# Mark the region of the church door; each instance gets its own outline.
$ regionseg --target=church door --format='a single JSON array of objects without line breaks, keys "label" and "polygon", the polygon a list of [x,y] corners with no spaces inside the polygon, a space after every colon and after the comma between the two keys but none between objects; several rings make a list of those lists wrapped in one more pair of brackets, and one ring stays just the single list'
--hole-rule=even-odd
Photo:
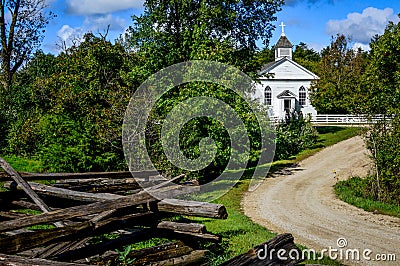
[{"label": "church door", "polygon": [[291,109],[291,100],[289,99],[285,99],[284,102],[284,110],[286,113],[290,113]]}]

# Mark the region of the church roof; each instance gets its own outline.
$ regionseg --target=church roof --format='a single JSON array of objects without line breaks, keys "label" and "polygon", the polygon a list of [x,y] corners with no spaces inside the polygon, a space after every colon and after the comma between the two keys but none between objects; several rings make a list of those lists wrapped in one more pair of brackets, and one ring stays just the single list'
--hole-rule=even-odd
[{"label": "church roof", "polygon": [[280,39],[277,41],[279,42],[277,42],[275,47],[278,48],[292,48],[293,46],[286,36],[285,35],[281,35]]},{"label": "church roof", "polygon": [[291,97],[289,98],[293,97],[296,97],[296,95],[290,91],[288,90],[284,90],[283,92],[277,95],[277,98],[286,98]]},{"label": "church roof", "polygon": [[314,79],[319,79],[319,77],[315,74],[294,61],[288,58],[285,57],[281,59],[280,60],[268,63],[264,65],[258,73],[259,76],[262,76],[266,74],[272,74],[274,73],[274,69],[283,64],[286,62],[287,62],[294,65],[296,67],[301,71],[311,76],[313,80]]}]

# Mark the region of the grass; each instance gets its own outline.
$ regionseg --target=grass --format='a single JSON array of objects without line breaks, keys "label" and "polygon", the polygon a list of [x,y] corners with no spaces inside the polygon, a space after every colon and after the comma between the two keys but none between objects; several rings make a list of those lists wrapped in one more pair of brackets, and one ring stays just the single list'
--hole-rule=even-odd
[{"label": "grass", "polygon": [[38,173],[43,172],[43,168],[40,162],[39,161],[18,157],[14,155],[9,156],[5,155],[5,156],[1,157],[8,162],[12,167],[18,171],[23,172],[33,172]]},{"label": "grass", "polygon": [[379,201],[376,201],[372,196],[368,194],[367,178],[353,177],[347,180],[339,181],[334,187],[335,193],[340,199],[350,204],[367,211],[382,214],[398,217],[400,218],[400,206]]},{"label": "grass", "polygon": [[[217,250],[210,256],[211,264],[216,265],[235,256],[246,252],[254,246],[264,242],[276,235],[267,229],[251,221],[248,217],[244,215],[240,205],[245,192],[247,192],[250,181],[247,177],[251,175],[250,171],[246,171],[245,176],[225,195],[215,201],[215,203],[223,204],[226,207],[229,214],[227,220],[218,220],[190,217],[195,221],[203,223],[210,232],[221,235],[223,239],[221,250]],[[316,144],[310,149],[303,151],[299,155],[288,160],[276,161],[271,167],[271,172],[296,163],[316,153],[324,148],[357,135],[360,133],[360,129],[356,128],[336,127],[320,127],[316,129],[319,133],[319,138]],[[325,258],[317,261],[308,260],[303,263],[310,263],[330,265],[343,265],[339,262]],[[301,250],[306,247],[299,246]]]}]

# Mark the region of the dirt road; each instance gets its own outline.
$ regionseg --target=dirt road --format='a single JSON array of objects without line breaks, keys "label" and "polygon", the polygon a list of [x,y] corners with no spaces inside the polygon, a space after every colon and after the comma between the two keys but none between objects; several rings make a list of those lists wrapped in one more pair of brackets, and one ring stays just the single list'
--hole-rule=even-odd
[{"label": "dirt road", "polygon": [[[355,137],[327,148],[303,161],[296,167],[276,173],[273,178],[266,179],[255,191],[246,193],[242,203],[245,214],[257,223],[277,233],[289,232],[293,234],[296,242],[318,251],[331,247],[339,250],[331,254],[344,258],[343,262],[348,265],[400,265],[400,219],[383,215],[369,213],[345,203],[335,197],[332,186],[337,182],[334,177],[337,176],[340,180],[355,175],[365,176],[370,170],[371,166],[363,141],[360,137]],[[361,261],[350,259],[354,256],[349,253],[347,261],[346,255],[340,256],[340,250],[345,254],[352,249],[359,249]],[[375,258],[379,258],[380,253],[382,258],[388,254],[395,254],[398,262],[378,262]],[[339,238],[345,238],[347,245],[342,248],[342,243],[338,248],[337,242]],[[369,248],[373,253],[366,254],[366,258],[371,257],[370,261],[364,259],[362,252]]]}]

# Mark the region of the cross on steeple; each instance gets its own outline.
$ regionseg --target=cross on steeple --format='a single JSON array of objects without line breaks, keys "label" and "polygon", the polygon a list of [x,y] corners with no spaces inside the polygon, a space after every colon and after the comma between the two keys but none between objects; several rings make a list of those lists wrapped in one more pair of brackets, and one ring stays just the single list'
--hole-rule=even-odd
[{"label": "cross on steeple", "polygon": [[285,35],[284,28],[286,25],[285,26],[283,22],[280,22],[282,23],[278,26],[282,27],[282,35],[284,36]]}]

